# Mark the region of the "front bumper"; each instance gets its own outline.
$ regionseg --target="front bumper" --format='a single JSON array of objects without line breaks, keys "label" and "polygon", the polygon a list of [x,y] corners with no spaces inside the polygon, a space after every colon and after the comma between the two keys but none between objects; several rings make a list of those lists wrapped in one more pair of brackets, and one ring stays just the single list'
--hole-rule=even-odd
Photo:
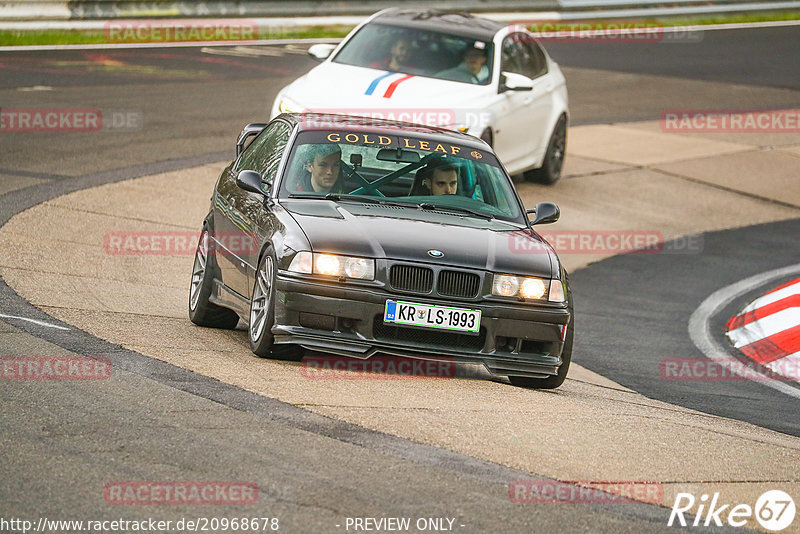
[{"label": "front bumper", "polygon": [[[309,349],[350,357],[366,359],[378,353],[433,360],[450,360],[484,365],[494,375],[543,377],[556,374],[561,362],[565,331],[571,320],[570,310],[566,306],[521,304],[434,299],[421,296],[390,293],[384,289],[325,283],[294,278],[278,272],[275,284],[275,325],[273,331],[276,343],[294,343]],[[383,315],[386,300],[399,298],[424,304],[443,305],[482,310],[479,335],[384,324]]]}]

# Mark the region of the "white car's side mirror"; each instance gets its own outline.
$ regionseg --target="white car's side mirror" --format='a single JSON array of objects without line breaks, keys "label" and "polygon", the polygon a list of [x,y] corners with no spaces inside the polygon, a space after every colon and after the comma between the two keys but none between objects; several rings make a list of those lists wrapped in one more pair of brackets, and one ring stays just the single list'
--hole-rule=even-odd
[{"label": "white car's side mirror", "polygon": [[308,50],[308,54],[315,59],[322,61],[328,58],[333,50],[337,47],[335,44],[320,43],[311,46]]},{"label": "white car's side mirror", "polygon": [[506,72],[501,72],[500,92],[509,91],[533,91],[533,80],[532,80],[526,76],[516,73]]}]

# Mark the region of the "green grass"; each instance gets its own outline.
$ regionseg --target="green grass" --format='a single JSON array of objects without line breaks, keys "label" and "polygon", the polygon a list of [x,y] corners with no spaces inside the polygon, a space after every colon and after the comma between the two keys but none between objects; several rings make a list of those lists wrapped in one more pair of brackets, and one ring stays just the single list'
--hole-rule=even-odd
[{"label": "green grass", "polygon": [[672,18],[658,19],[663,25],[675,26],[706,25],[717,24],[746,23],[760,22],[779,21],[800,20],[800,11],[784,11],[786,12],[763,13],[757,13],[723,16],[715,16],[692,18]]},{"label": "green grass", "polygon": [[[125,41],[109,40],[103,30],[52,30],[30,31],[16,31],[0,30],[0,46],[64,45],[69,44],[106,44],[110,42],[115,43]],[[260,31],[256,39],[287,39],[310,38],[342,38],[353,28],[348,26],[318,26],[305,28],[301,27],[286,29],[274,29]]]},{"label": "green grass", "polygon": [[627,23],[642,25],[649,27],[696,26],[719,24],[750,23],[763,22],[800,20],[800,11],[785,11],[787,12],[763,13],[756,13],[736,15],[700,17],[677,17],[625,19],[594,19],[551,21],[542,21],[537,24],[527,25],[528,29],[534,32],[546,32],[580,30],[602,30],[610,26]]},{"label": "green grass", "polygon": [[43,45],[78,44],[92,44],[105,42],[102,32],[64,31],[58,30],[36,31],[16,31],[0,30],[0,46],[6,46],[13,45],[20,46]]},{"label": "green grass", "polygon": [[[105,44],[110,42],[103,30],[93,30],[89,31],[75,30],[8,31],[3,29],[0,33],[0,46],[60,45],[69,44]],[[756,13],[736,15],[687,18],[670,18],[654,19],[657,23],[666,26],[698,25],[796,20],[800,20],[800,11],[785,11],[787,12]],[[263,29],[259,32],[258,39],[330,38],[342,38],[353,28],[349,26],[316,26],[314,27],[294,27]],[[585,21],[599,26],[610,21]],[[562,21],[564,25],[574,24],[580,21]]]}]

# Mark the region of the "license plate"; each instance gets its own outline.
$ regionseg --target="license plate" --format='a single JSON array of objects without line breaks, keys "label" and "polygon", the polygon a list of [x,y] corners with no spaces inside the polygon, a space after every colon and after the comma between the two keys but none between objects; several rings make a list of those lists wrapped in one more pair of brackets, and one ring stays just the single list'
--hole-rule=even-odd
[{"label": "license plate", "polygon": [[384,319],[385,323],[409,325],[429,328],[451,330],[474,333],[479,332],[481,314],[481,310],[475,310],[429,305],[400,301],[386,300]]}]

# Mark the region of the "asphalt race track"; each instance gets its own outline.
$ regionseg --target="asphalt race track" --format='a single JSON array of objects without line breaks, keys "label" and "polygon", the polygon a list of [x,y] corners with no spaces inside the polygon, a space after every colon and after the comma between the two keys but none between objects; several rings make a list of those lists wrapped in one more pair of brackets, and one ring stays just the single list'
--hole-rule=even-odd
[{"label": "asphalt race track", "polygon": [[[454,380],[368,381],[335,384],[303,380],[292,363],[251,358],[244,333],[196,329],[184,315],[192,256],[118,259],[102,254],[102,235],[116,229],[197,229],[214,182],[244,124],[265,119],[277,89],[314,65],[303,45],[28,52],[0,52],[0,108],[93,108],[119,120],[93,132],[0,134],[0,356],[82,355],[109,358],[113,376],[99,381],[0,381],[0,519],[118,519],[279,518],[280,532],[353,532],[352,518],[438,519],[457,532],[664,532],[676,492],[722,492],[726,502],[753,502],[767,489],[782,489],[800,503],[800,398],[751,381],[669,381],[660,376],[660,363],[666,358],[704,358],[689,335],[689,318],[711,293],[747,277],[800,262],[800,133],[673,135],[658,129],[662,112],[677,109],[796,109],[800,100],[800,29],[793,27],[713,31],[685,43],[552,43],[545,46],[566,71],[573,115],[566,177],[553,188],[518,183],[525,204],[554,199],[562,207],[566,229],[659,230],[670,243],[698,235],[701,246],[685,253],[562,256],[572,271],[577,319],[575,366],[562,389],[552,392],[525,391],[478,374]],[[245,481],[259,488],[256,505],[119,506],[104,498],[104,488],[122,481]],[[508,497],[514,480],[554,481],[652,481],[664,495],[653,503],[518,504]],[[715,339],[725,347],[721,326],[752,298],[791,278],[786,277],[739,296],[707,320]],[[625,145],[657,139],[659,155]],[[785,532],[800,532],[799,519]],[[745,528],[764,530],[753,520]]]},{"label": "asphalt race track", "polygon": [[[703,254],[659,256],[642,254],[621,255],[579,271],[573,277],[574,286],[594,296],[581,307],[585,335],[580,342],[581,364],[649,397],[726,417],[747,421],[794,436],[800,436],[800,398],[783,395],[757,382],[739,381],[690,382],[677,381],[665,387],[656,355],[662,358],[685,358],[702,357],[687,334],[688,319],[705,298],[719,288],[776,267],[798,263],[797,237],[800,233],[800,221],[795,220],[704,234]],[[728,346],[723,336],[724,324],[751,299],[793,277],[788,276],[764,287],[755,287],[711,318],[712,332],[716,332],[721,345]],[[626,292],[604,282],[609,280],[627,280]],[[730,258],[732,249],[736,250],[735,260],[722,272],[719,266]],[[622,311],[619,315],[609,314],[608,309],[638,310],[634,313]]]}]

